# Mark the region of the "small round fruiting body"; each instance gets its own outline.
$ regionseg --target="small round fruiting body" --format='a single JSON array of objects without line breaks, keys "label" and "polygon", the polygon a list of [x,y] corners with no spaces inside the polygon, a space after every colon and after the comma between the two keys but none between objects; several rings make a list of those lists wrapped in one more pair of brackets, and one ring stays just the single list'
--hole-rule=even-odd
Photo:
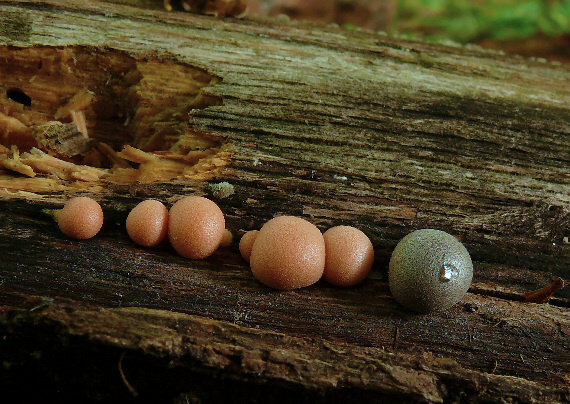
[{"label": "small round fruiting body", "polygon": [[325,261],[325,245],[323,237],[319,229],[309,222],[299,217],[287,216],[280,216],[266,222],[259,232],[251,250],[250,263],[253,275],[262,283],[273,288],[284,290],[288,290],[308,286],[316,282],[322,277]]},{"label": "small round fruiting body", "polygon": [[170,242],[177,253],[187,258],[196,259],[202,259],[208,257],[216,251],[222,240],[225,229],[225,221],[223,213],[217,205],[212,201],[206,198],[195,196],[189,196],[181,199],[172,206],[169,213],[168,233]]},{"label": "small round fruiting body", "polygon": [[372,266],[374,259],[374,253],[372,244],[370,240],[363,232],[356,228],[349,226],[338,226],[328,229],[323,235],[326,248],[326,261],[323,276],[324,279],[333,285],[346,287],[356,285],[366,278]]},{"label": "small round fruiting body", "polygon": [[245,261],[250,262],[250,258],[253,245],[256,239],[259,232],[258,230],[252,230],[245,233],[240,240],[239,249],[241,254]]},{"label": "small round fruiting body", "polygon": [[397,245],[392,255],[389,265],[389,283],[390,289],[397,302],[411,310],[422,313],[427,313],[446,309],[457,303],[465,294],[470,287],[473,275],[473,268],[471,259],[467,250],[456,238],[445,232],[432,229],[421,229],[413,232],[404,237]]},{"label": "small round fruiting body", "polygon": [[168,231],[168,220],[169,214],[168,210],[160,201],[154,200],[144,200],[132,209],[127,218],[126,223],[127,232],[132,240],[139,245],[146,247],[156,246],[165,239]]},{"label": "small round fruiting body", "polygon": [[74,197],[66,202],[63,208],[55,213],[55,217],[59,227],[63,233],[70,237],[77,239],[88,239],[96,235],[100,230],[103,224],[103,212],[99,204],[94,200],[88,197]]},{"label": "small round fruiting body", "polygon": [[219,246],[222,247],[230,247],[233,241],[233,235],[230,230],[226,229],[225,229]]}]

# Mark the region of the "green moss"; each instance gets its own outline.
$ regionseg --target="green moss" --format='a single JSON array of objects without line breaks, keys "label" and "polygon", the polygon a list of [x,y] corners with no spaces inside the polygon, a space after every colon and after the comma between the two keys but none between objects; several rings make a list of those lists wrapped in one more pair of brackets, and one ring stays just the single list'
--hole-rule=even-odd
[{"label": "green moss", "polygon": [[428,38],[435,39],[449,38],[464,43],[483,38],[502,40],[530,37],[540,32],[550,36],[570,33],[570,0],[555,0],[547,2],[540,0],[488,0],[477,2],[473,2],[469,0],[401,0],[399,4],[398,12],[392,26],[393,30],[405,32],[410,31],[423,32]]}]

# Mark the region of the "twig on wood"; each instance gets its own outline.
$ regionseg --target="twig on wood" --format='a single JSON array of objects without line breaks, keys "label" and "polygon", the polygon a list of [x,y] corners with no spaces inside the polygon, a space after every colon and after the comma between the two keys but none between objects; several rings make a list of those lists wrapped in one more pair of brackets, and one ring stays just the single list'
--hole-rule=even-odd
[{"label": "twig on wood", "polygon": [[39,304],[38,304],[30,309],[28,310],[31,312],[37,311],[49,306],[52,302],[53,304],[54,299],[41,297],[40,300]]},{"label": "twig on wood", "polygon": [[128,389],[134,397],[138,397],[139,394],[135,388],[130,384],[126,378],[126,377],[122,368],[122,363],[125,356],[125,352],[123,351],[121,355],[118,363],[118,367],[121,378],[123,382]]},{"label": "twig on wood", "polygon": [[540,303],[538,304],[546,303],[552,296],[556,291],[565,287],[565,283],[562,278],[558,277],[552,284],[544,288],[535,291],[529,292],[523,294],[524,302],[535,303]]},{"label": "twig on wood", "polygon": [[496,327],[501,324],[504,323],[506,323],[506,321],[502,319],[498,321],[491,326],[492,328]]},{"label": "twig on wood", "polygon": [[397,341],[399,334],[399,329],[396,325],[394,339],[393,344],[393,348],[396,348],[397,346]]}]

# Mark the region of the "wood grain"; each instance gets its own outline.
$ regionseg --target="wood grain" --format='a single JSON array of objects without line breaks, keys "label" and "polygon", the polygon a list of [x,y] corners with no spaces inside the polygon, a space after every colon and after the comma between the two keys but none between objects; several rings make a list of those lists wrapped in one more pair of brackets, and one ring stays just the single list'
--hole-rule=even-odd
[{"label": "wood grain", "polygon": [[[198,135],[232,147],[231,161],[219,176],[206,180],[180,178],[149,184],[104,181],[80,185],[38,177],[29,180],[5,172],[0,179],[0,288],[2,351],[6,384],[17,390],[35,366],[54,369],[37,390],[51,392],[48,380],[72,379],[94,399],[105,397],[100,387],[110,382],[110,396],[133,398],[116,368],[123,351],[122,369],[141,397],[154,397],[149,379],[138,367],[176,378],[161,391],[162,396],[217,401],[216,382],[223,383],[239,397],[247,389],[255,398],[304,397],[310,400],[417,402],[512,400],[523,402],[563,402],[570,399],[570,291],[562,288],[548,304],[522,304],[522,293],[545,286],[558,277],[570,279],[568,235],[570,180],[567,173],[570,145],[570,80],[567,66],[519,58],[470,46],[434,44],[381,34],[273,20],[221,19],[99,2],[4,2],[0,2],[0,41],[12,47],[66,47],[73,52],[120,52],[131,66],[153,59],[199,70],[220,80],[203,92],[222,103],[190,111],[189,128]],[[255,281],[234,245],[203,261],[184,260],[167,245],[154,249],[136,248],[123,229],[128,209],[150,196],[168,204],[185,194],[206,194],[222,206],[229,228],[238,236],[280,213],[305,216],[323,230],[337,224],[359,226],[373,241],[377,258],[370,278],[357,287],[342,290],[320,282],[310,288],[289,292],[271,291]],[[392,248],[410,230],[429,227],[444,230],[460,238],[473,257],[476,279],[465,299],[448,311],[424,317],[406,312],[393,301],[387,283],[387,266]],[[97,238],[81,242],[65,239],[45,210],[60,207],[71,191],[91,194],[102,203],[107,221]],[[115,369],[98,380],[75,362],[70,373],[53,358],[59,354],[69,357],[81,352],[96,365]],[[234,194],[218,199],[207,186],[223,181],[233,184]],[[23,354],[45,336],[44,355],[36,360]],[[72,397],[80,390],[65,390]]]}]

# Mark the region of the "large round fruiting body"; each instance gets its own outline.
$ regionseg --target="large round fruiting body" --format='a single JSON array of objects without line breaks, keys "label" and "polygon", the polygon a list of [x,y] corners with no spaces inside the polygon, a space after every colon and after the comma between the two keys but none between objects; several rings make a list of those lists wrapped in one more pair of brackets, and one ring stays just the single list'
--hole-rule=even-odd
[{"label": "large round fruiting body", "polygon": [[421,229],[413,232],[404,237],[397,245],[392,255],[389,265],[389,285],[392,293],[398,303],[411,310],[422,313],[427,313],[445,309],[455,304],[465,295],[471,284],[473,273],[472,261],[466,248],[454,237],[442,231],[431,229]]},{"label": "large round fruiting body", "polygon": [[368,274],[372,266],[374,259],[374,253],[372,244],[370,240],[363,232],[356,228],[349,226],[337,226],[329,229],[323,234],[326,248],[326,261],[323,276],[324,279],[330,283],[337,286],[352,286],[361,282]]},{"label": "large round fruiting body", "polygon": [[257,235],[251,251],[250,262],[252,273],[261,283],[277,289],[288,290],[308,286],[316,282],[322,277],[325,261],[325,245],[323,237],[319,229],[315,226],[302,218],[290,216],[282,216],[270,220],[263,226]]},{"label": "large round fruiting body", "polygon": [[93,199],[86,197],[74,197],[66,202],[63,209],[56,212],[55,217],[62,232],[68,236],[77,239],[88,239],[96,235],[100,230],[103,224],[103,212],[99,204]]},{"label": "large round fruiting body", "polygon": [[225,221],[223,213],[217,205],[212,201],[203,197],[191,196],[180,199],[172,206],[169,213],[168,233],[170,242],[176,251],[182,256],[193,259],[200,259],[205,258],[214,253],[219,246],[224,234],[225,228]]},{"label": "large round fruiting body", "polygon": [[168,210],[160,201],[154,200],[145,200],[133,208],[129,214],[126,221],[126,226],[127,232],[132,240],[136,243],[142,246],[149,247],[156,246],[165,239],[168,231],[168,218],[169,214]]}]

